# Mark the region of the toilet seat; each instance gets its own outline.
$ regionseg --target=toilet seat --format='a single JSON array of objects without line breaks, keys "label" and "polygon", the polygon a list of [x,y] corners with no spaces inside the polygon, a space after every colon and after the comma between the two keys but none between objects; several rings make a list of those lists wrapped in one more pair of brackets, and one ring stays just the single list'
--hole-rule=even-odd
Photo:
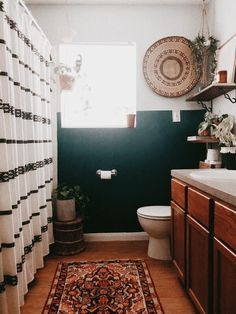
[{"label": "toilet seat", "polygon": [[157,206],[146,206],[138,208],[137,212],[138,216],[149,219],[164,220],[169,220],[171,217],[171,210],[170,206],[161,206],[155,205]]}]

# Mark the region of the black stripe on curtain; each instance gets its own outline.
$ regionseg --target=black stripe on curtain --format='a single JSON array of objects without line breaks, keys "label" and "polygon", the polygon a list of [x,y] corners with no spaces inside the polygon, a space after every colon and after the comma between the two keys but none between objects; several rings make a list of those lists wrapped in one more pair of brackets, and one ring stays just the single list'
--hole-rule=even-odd
[{"label": "black stripe on curtain", "polygon": [[[42,236],[41,234],[39,235],[35,235],[32,241],[32,244],[30,244],[24,247],[24,255],[22,255],[21,260],[21,262],[16,264],[17,269],[17,273],[22,272],[23,268],[23,264],[25,263],[25,255],[26,255],[32,252],[33,247],[35,243],[43,241],[42,240]],[[18,283],[17,275],[4,275],[4,281],[2,282],[0,282],[0,294],[4,292],[5,290],[5,286],[8,285],[16,286]],[[2,243],[0,247],[0,252],[2,249],[3,248],[11,248],[15,247],[15,243],[13,242],[11,243]],[[47,231],[48,230],[48,226],[46,225],[41,227],[41,232],[43,233]],[[50,218],[52,221],[52,217],[48,217],[48,221]],[[20,236],[16,235],[15,238],[17,238]]]},{"label": "black stripe on curtain", "polygon": [[[39,213],[33,213],[32,216],[29,218],[30,219],[22,223],[24,225],[26,225],[30,223],[30,221],[32,218],[40,215],[40,211]],[[19,233],[15,234],[14,233],[14,238],[16,239],[20,237],[20,234],[23,230],[24,229],[20,228]],[[53,217],[48,217],[47,222],[49,224],[51,224],[53,221]],[[38,242],[40,241],[36,241],[34,242]]]},{"label": "black stripe on curtain", "polygon": [[23,32],[20,31],[18,27],[16,22],[9,17],[5,12],[4,7],[4,5],[2,1],[0,1],[0,11],[4,12],[5,14],[5,18],[10,28],[11,29],[17,32],[17,34],[18,38],[24,42],[38,58],[39,58],[40,62],[44,62],[47,67],[49,66],[49,61],[44,58],[34,46],[29,39],[25,36]]},{"label": "black stripe on curtain", "polygon": [[1,71],[0,72],[0,76],[3,76],[9,78],[7,79],[15,85],[13,86],[19,86],[22,91],[23,89],[23,91],[31,93],[32,96],[40,98],[41,101],[44,102],[48,103],[49,105],[50,101],[44,98],[41,98],[41,96],[33,91],[29,88],[27,88],[21,85],[20,82],[14,81],[14,79],[10,76],[9,75],[7,72]]},{"label": "black stripe on curtain", "polygon": [[0,143],[11,144],[37,144],[48,143],[52,143],[52,140],[16,140],[10,139],[0,138]]},{"label": "black stripe on curtain", "polygon": [[44,58],[34,46],[31,42],[29,38],[25,36],[25,35],[18,27],[16,22],[11,19],[10,18],[10,17],[5,14],[5,17],[7,22],[11,29],[16,31],[19,39],[21,39],[31,50],[39,59],[41,63],[42,62],[46,64],[45,65],[47,68],[49,65],[49,61]]},{"label": "black stripe on curtain", "polygon": [[[36,163],[30,163],[26,165],[17,167],[17,168],[4,172],[0,172],[0,183],[3,182],[7,182],[17,177],[18,175],[27,173],[27,172],[36,170],[52,163],[53,161],[52,157],[48,158],[43,159],[45,160],[34,162]],[[25,197],[24,195],[23,197]],[[27,196],[26,197],[27,199]]]},{"label": "black stripe on curtain", "polygon": [[28,64],[23,62],[19,57],[18,55],[12,52],[12,51],[6,44],[6,41],[4,39],[0,39],[0,44],[2,44],[6,45],[6,46],[6,50],[11,54],[12,58],[18,59],[19,64],[25,67],[26,68],[33,74],[40,78],[40,81],[45,83],[48,86],[50,86],[50,83],[44,79],[40,77],[40,74],[36,71],[31,68]]},{"label": "black stripe on curtain", "polygon": [[[28,252],[27,254],[31,252],[32,249],[31,246],[33,247],[34,245],[34,243],[41,242],[42,240],[42,235],[35,235],[33,241],[32,240],[32,245],[30,245],[24,248],[24,252]],[[21,258],[21,262],[19,263],[17,263],[17,273],[22,272],[23,268],[23,264],[25,263],[25,256],[24,254]]]},{"label": "black stripe on curtain", "polygon": [[[11,215],[13,211],[13,210],[17,209],[20,204],[21,204],[21,200],[26,199],[32,194],[35,194],[39,192],[39,189],[47,187],[46,186],[46,184],[50,184],[53,180],[52,177],[50,180],[46,181],[45,180],[45,185],[39,186],[38,189],[34,190],[32,190],[26,194],[28,195],[26,196],[22,196],[17,202],[17,204],[13,205],[12,206],[12,210],[4,210],[0,211],[0,216],[9,215]],[[40,215],[40,212],[36,212],[38,213],[33,213],[32,216],[35,216]],[[46,199],[46,202],[52,202],[52,199]],[[48,221],[48,223],[51,223],[53,221]]]},{"label": "black stripe on curtain", "polygon": [[2,282],[0,282],[0,293],[4,292],[5,290],[5,285],[17,286],[16,285],[18,284],[18,280],[17,275],[4,275],[4,281]]},{"label": "black stripe on curtain", "polygon": [[13,105],[12,107],[9,103],[3,103],[1,99],[0,100],[0,110],[3,110],[4,113],[9,113],[17,118],[20,118],[24,120],[31,120],[35,122],[39,122],[43,124],[47,124],[50,125],[51,123],[51,119],[34,114],[31,112],[27,112],[20,109],[16,109]]}]

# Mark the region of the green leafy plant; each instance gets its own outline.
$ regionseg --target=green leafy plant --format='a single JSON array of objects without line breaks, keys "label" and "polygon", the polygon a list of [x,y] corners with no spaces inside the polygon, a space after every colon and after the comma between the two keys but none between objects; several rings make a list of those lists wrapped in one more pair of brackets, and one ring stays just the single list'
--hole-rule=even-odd
[{"label": "green leafy plant", "polygon": [[220,143],[221,146],[228,147],[235,147],[236,145],[236,135],[230,131],[234,130],[233,129],[234,125],[234,117],[229,115],[224,115],[224,117],[220,122],[219,124],[215,125],[213,132],[213,135],[217,138],[219,139]]},{"label": "green leafy plant", "polygon": [[59,75],[71,75],[72,73],[72,69],[70,67],[63,63],[59,63],[59,64],[56,68],[55,66],[54,72]]},{"label": "green leafy plant", "polygon": [[90,201],[88,196],[85,195],[82,191],[80,186],[78,185],[70,185],[65,183],[61,183],[63,184],[58,185],[58,187],[54,190],[53,195],[55,199],[62,200],[75,199],[76,207],[76,208],[80,214],[84,215],[84,212],[89,202]]},{"label": "green leafy plant", "polygon": [[201,135],[205,132],[203,131],[208,131],[210,135],[221,121],[223,121],[227,116],[228,118],[228,114],[224,114],[219,116],[218,114],[213,113],[209,111],[207,111],[204,116],[204,121],[202,121],[199,125],[198,130],[198,134]]},{"label": "green leafy plant", "polygon": [[[217,46],[219,41],[213,36],[211,36],[207,39],[202,35],[198,34],[198,35],[191,43],[191,47],[192,53],[193,63],[195,67],[196,74],[199,78],[201,75],[202,82],[205,86],[209,84],[213,81],[214,77],[215,70],[217,66],[217,60],[216,56]],[[207,74],[205,73],[208,72]]]}]

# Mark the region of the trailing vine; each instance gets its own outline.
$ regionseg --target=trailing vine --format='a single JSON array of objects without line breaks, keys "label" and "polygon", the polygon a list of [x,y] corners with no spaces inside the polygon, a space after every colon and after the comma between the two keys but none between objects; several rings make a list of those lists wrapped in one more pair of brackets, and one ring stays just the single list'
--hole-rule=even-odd
[{"label": "trailing vine", "polygon": [[213,80],[214,79],[214,75],[217,65],[217,61],[216,54],[218,43],[219,42],[214,36],[210,36],[207,40],[204,35],[198,35],[191,43],[191,47],[192,53],[193,63],[195,67],[196,75],[201,78],[202,84],[206,85],[210,84]]}]

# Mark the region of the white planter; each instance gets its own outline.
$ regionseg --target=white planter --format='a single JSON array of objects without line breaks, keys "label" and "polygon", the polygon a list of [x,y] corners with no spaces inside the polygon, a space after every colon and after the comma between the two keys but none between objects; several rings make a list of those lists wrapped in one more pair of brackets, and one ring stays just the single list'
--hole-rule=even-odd
[{"label": "white planter", "polygon": [[236,154],[236,147],[221,147],[220,153],[225,154],[227,153]]},{"label": "white planter", "polygon": [[75,199],[70,199],[68,200],[57,200],[56,203],[57,211],[56,209],[57,216],[57,220],[60,221],[70,221],[75,219],[76,218],[76,214]]}]

